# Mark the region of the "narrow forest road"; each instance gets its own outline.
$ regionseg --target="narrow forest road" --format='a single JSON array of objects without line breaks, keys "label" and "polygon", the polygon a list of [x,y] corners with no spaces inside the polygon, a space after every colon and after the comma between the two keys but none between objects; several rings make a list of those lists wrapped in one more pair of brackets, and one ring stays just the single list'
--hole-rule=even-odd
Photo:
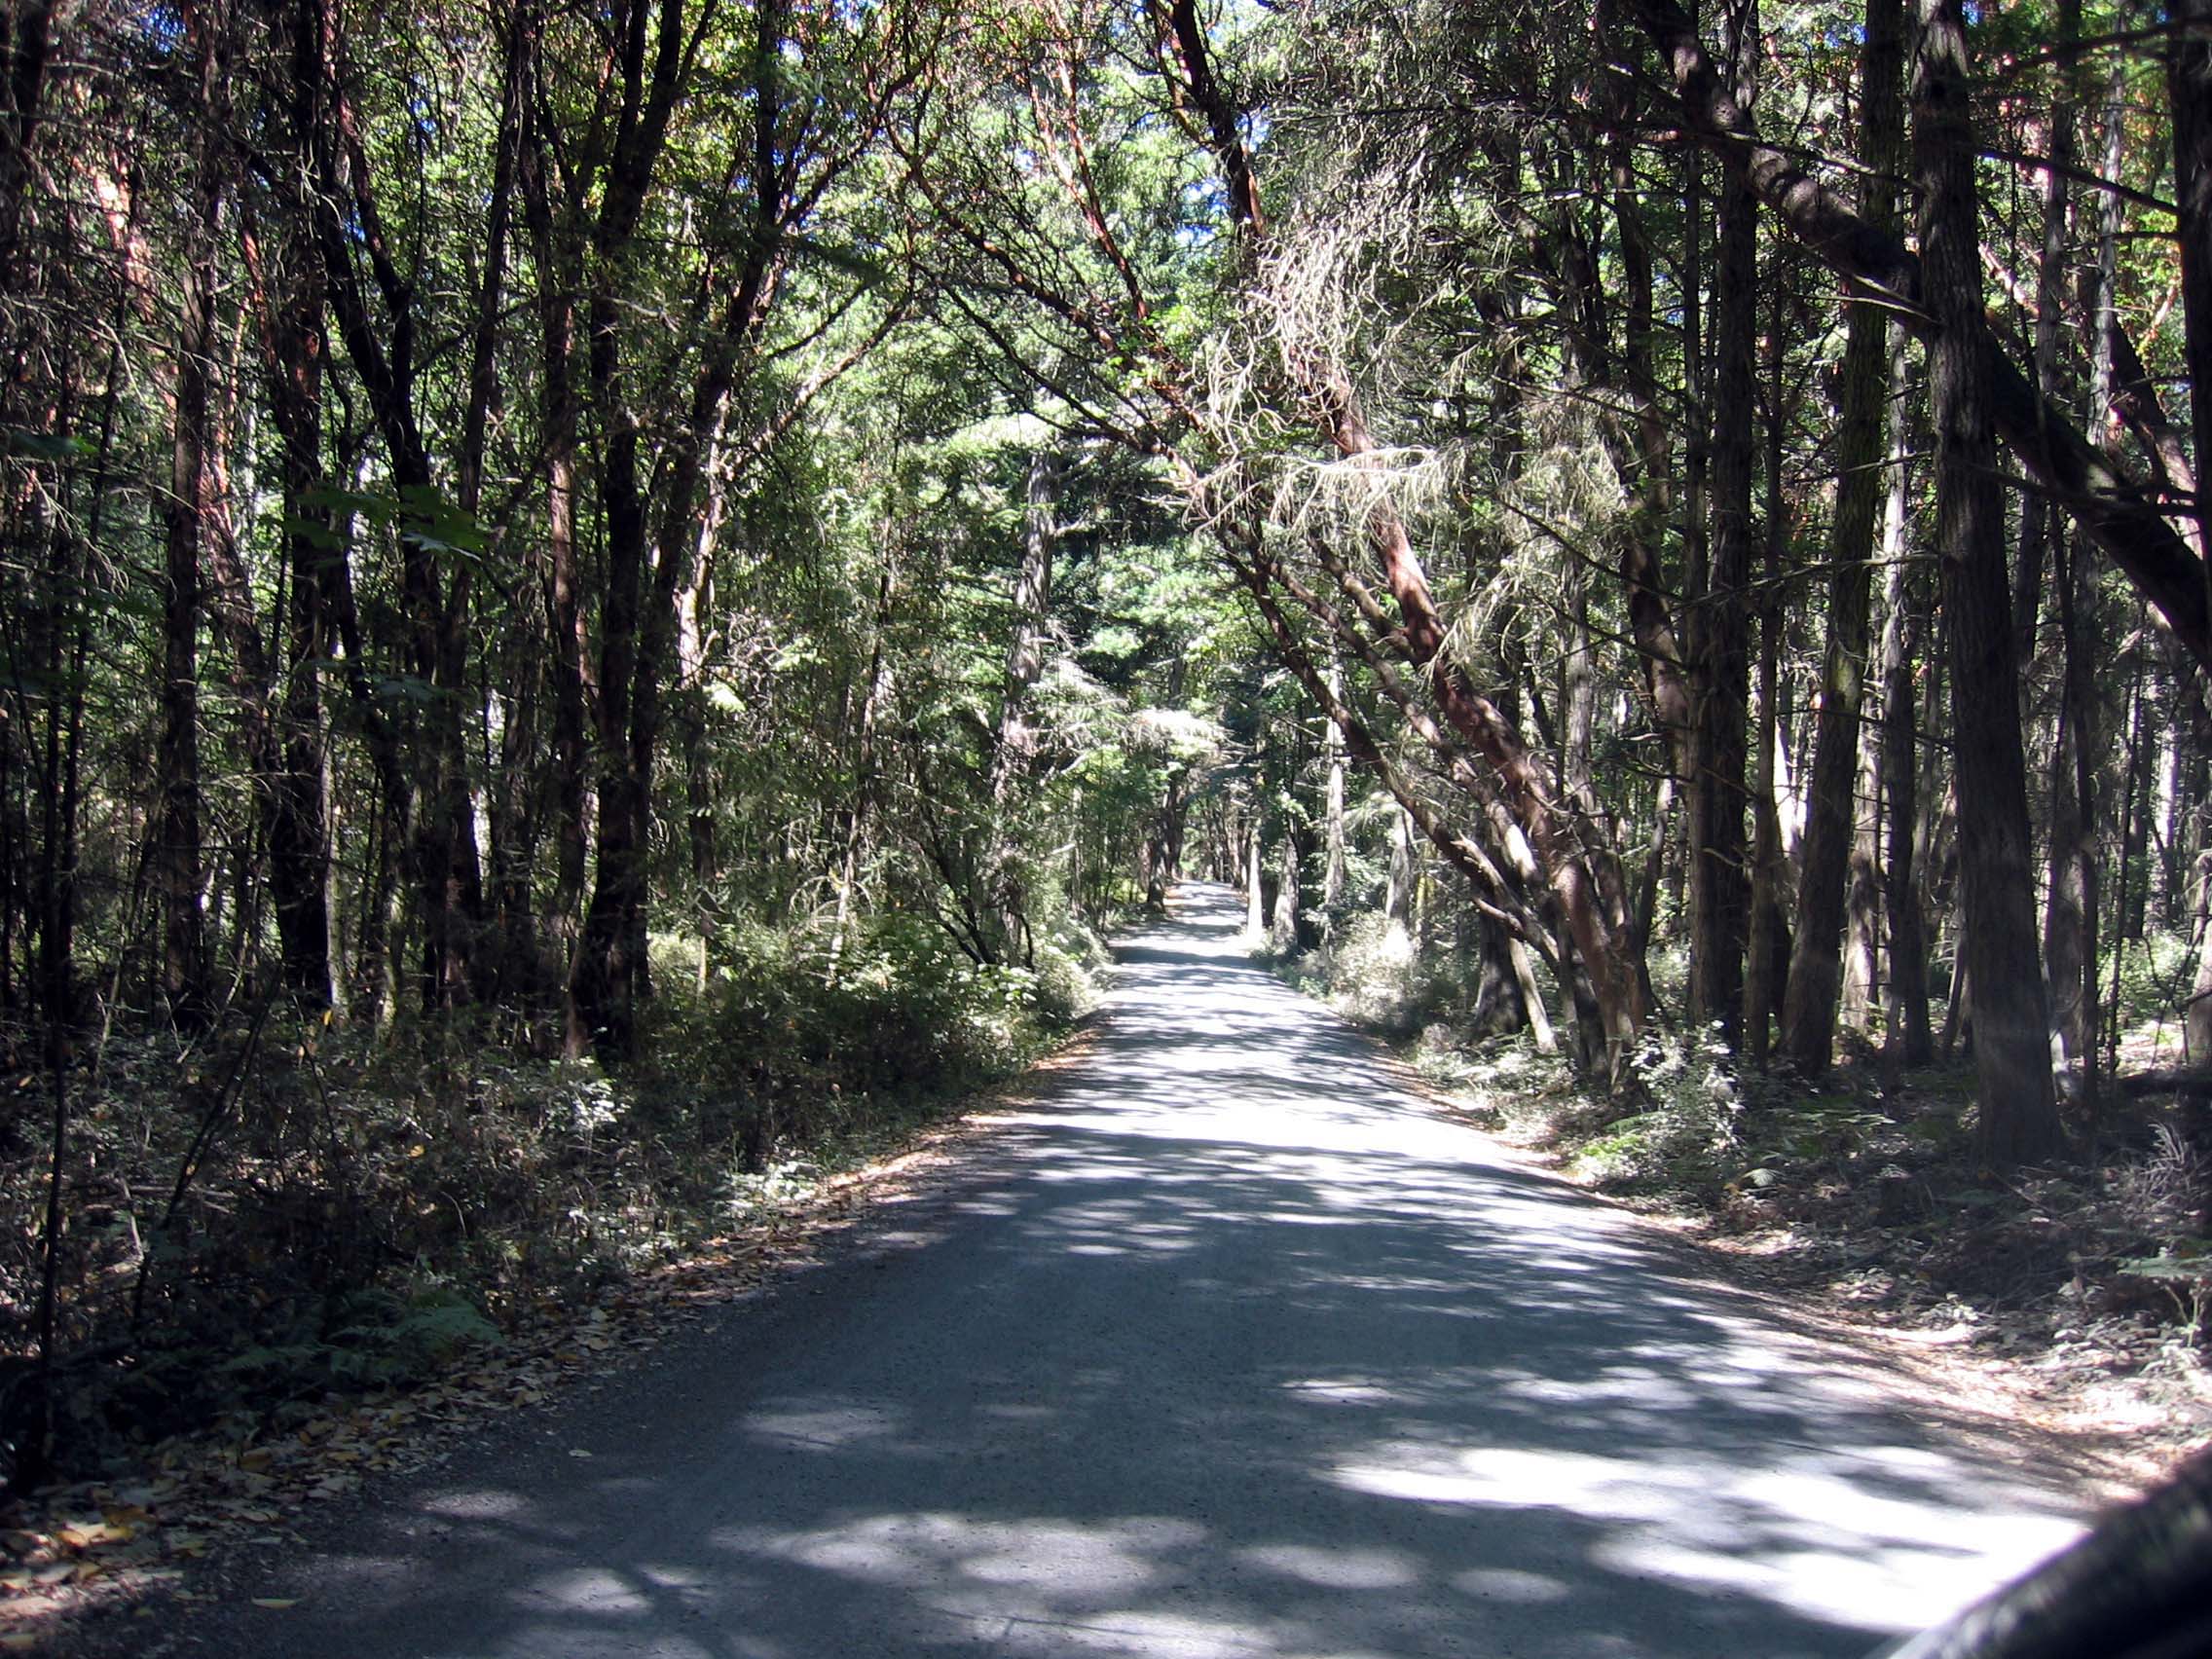
[{"label": "narrow forest road", "polygon": [[1886,1633],[1932,1621],[2072,1536],[2074,1502],[2005,1456],[1962,1451],[1896,1407],[1897,1384],[1700,1278],[1687,1254],[1639,1221],[1505,1161],[1482,1137],[1424,1109],[1334,1018],[1241,959],[1226,889],[1185,888],[1177,921],[1129,941],[1112,1014],[1092,1049],[1007,1124],[965,1144],[950,1168],[795,1272],[595,1397],[356,1521],[341,1549],[285,1565],[259,1594],[302,1599],[282,1611],[235,1606],[207,1641],[229,1653],[348,1659],[652,1655],[685,1659],[816,1659],[969,1654],[1162,1659],[1596,1659],[1862,1655]]}]

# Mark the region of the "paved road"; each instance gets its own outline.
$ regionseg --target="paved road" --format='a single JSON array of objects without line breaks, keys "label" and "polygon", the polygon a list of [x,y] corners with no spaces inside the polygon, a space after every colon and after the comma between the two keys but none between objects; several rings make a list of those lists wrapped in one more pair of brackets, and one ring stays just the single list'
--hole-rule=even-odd
[{"label": "paved road", "polygon": [[2068,1499],[1915,1424],[1849,1359],[1777,1324],[1637,1222],[1514,1164],[1408,1096],[1341,1025],[1242,960],[1226,890],[1192,888],[1174,923],[1131,941],[1109,1020],[1093,1051],[1037,1104],[967,1149],[954,1171],[645,1372],[470,1469],[431,1481],[329,1560],[286,1568],[298,1608],[258,1614],[236,1650],[337,1659],[654,1655],[669,1659],[839,1659],[968,1655],[1152,1659],[1704,1659],[1862,1654],[1885,1633],[1933,1620],[2073,1535]]}]

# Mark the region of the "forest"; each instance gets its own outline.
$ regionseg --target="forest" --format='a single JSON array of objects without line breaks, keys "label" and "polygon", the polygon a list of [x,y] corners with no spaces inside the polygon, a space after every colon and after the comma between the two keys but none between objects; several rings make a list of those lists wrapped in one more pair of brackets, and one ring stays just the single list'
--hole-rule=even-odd
[{"label": "forest", "polygon": [[682,1259],[1045,1051],[1092,1005],[1112,928],[1202,874],[1245,890],[1255,951],[1424,1053],[1549,1090],[1583,1153],[1742,1209],[1813,1186],[1918,1226],[1938,1195],[2100,1217],[2091,1232],[1992,1235],[2196,1344],[2212,1277],[2203,1160],[2212,1157],[2212,576],[2197,464],[2212,447],[2212,0],[1597,0],[1580,10],[1510,0],[4,0],[0,40],[0,1447],[12,1489],[116,1469],[168,1437],[426,1380],[546,1306]]}]

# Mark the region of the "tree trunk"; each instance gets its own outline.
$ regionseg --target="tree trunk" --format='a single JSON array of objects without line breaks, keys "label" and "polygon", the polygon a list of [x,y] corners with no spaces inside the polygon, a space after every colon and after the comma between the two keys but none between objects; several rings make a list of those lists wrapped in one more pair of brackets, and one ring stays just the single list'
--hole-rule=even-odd
[{"label": "tree trunk", "polygon": [[1916,381],[1899,334],[1893,334],[1892,385],[1897,425],[1892,442],[1882,547],[1885,621],[1882,643],[1882,791],[1888,811],[1884,865],[1884,907],[1889,936],[1889,978],[1885,1006],[1885,1068],[1893,1077],[1904,1067],[1925,1065],[1935,1057],[1928,985],[1929,957],[1918,858],[1927,809],[1918,750],[1918,696],[1913,669],[1921,642],[1931,634],[1931,583],[1905,559],[1911,459],[1918,427]]},{"label": "tree trunk", "polygon": [[1042,673],[1044,645],[1050,614],[1060,462],[1051,448],[1040,448],[1032,457],[1026,483],[1022,539],[1013,594],[1013,618],[1005,655],[1003,691],[990,775],[993,842],[986,867],[986,880],[1006,960],[1031,961],[1033,950],[1026,910],[1017,794],[1035,766],[1037,739],[1026,719],[1029,693]]},{"label": "tree trunk", "polygon": [[1266,917],[1263,897],[1263,851],[1260,822],[1256,805],[1248,832],[1245,883],[1246,911],[1245,932],[1247,938],[1255,941],[1266,936]]},{"label": "tree trunk", "polygon": [[552,944],[565,956],[571,956],[580,926],[588,856],[589,751],[591,666],[577,556],[577,502],[581,408],[577,379],[576,294],[581,270],[567,244],[574,238],[566,226],[557,231],[548,179],[544,136],[533,124],[520,155],[520,182],[535,254],[540,364],[539,439],[546,489],[545,599],[550,636],[544,668],[552,686],[551,753],[554,874],[548,914]]},{"label": "tree trunk", "polygon": [[647,437],[636,366],[623,361],[625,305],[610,283],[633,240],[691,60],[682,0],[663,0],[653,30],[639,14],[624,63],[627,136],[616,145],[594,231],[597,284],[587,309],[589,382],[607,433],[600,471],[606,528],[606,580],[599,671],[600,818],[593,890],[570,976],[567,1039],[571,1051],[591,1040],[621,1052],[635,1049],[637,1010],[649,991],[646,856],[667,678],[675,657],[678,595],[691,578],[698,553],[697,513],[709,463],[744,362],[772,300],[786,251],[792,172],[777,156],[780,7],[758,7],[752,80],[754,150],[745,251],[725,276],[719,307],[704,326],[703,358],[691,381],[684,417],[673,435],[651,446],[649,477],[663,486],[656,516],[647,520]]},{"label": "tree trunk", "polygon": [[1269,939],[1272,951],[1279,957],[1294,954],[1298,949],[1302,900],[1300,859],[1297,836],[1286,829],[1280,844],[1279,873]]},{"label": "tree trunk", "polygon": [[1845,930],[1842,984],[1838,1015],[1841,1026],[1863,1040],[1870,1030],[1880,981],[1881,919],[1881,830],[1883,810],[1880,725],[1862,719],[1854,815],[1854,832],[1845,884]]},{"label": "tree trunk", "polygon": [[331,556],[332,533],[328,508],[314,498],[324,481],[321,451],[323,295],[312,246],[303,236],[295,251],[293,278],[298,290],[278,302],[272,336],[274,409],[279,426],[287,566],[286,674],[280,718],[283,751],[271,833],[276,898],[286,982],[310,1006],[328,1006],[335,997],[328,887],[331,876],[329,769],[321,682],[332,640],[320,564]]},{"label": "tree trunk", "polygon": [[1942,602],[1950,654],[1966,961],[1973,997],[1978,1108],[1976,1152],[1991,1165],[2005,1170],[2046,1158],[2064,1148],[2053,1094],[2029,862],[2030,845],[2015,649],[2006,565],[2004,507],[1997,462],[1990,355],[1986,348],[1964,0],[1919,0],[1922,34],[1915,87],[1915,165],[1924,200],[1921,233],[1927,297],[1940,323],[1929,355],[1936,435],[1936,488]]},{"label": "tree trunk", "polygon": [[1784,471],[1786,439],[1795,404],[1787,383],[1788,307],[1784,273],[1779,271],[1767,345],[1766,378],[1764,561],[1762,590],[1757,606],[1758,652],[1751,803],[1753,825],[1750,887],[1744,1053],[1751,1068],[1764,1072],[1769,1065],[1772,1017],[1785,1002],[1787,967],[1790,953],[1786,899],[1789,873],[1784,848],[1777,795],[1777,773],[1786,734],[1782,701],[1781,659],[1787,604],[1782,580],[1790,527]]},{"label": "tree trunk", "polygon": [[878,722],[891,686],[888,636],[899,574],[897,538],[886,536],[874,606],[869,655],[855,733],[852,807],[847,817],[829,960],[830,977],[836,977],[846,945],[878,787],[877,745]]},{"label": "tree trunk", "polygon": [[[580,1057],[599,1044],[618,1053],[630,1050],[640,963],[635,958],[631,913],[643,901],[649,797],[630,763],[631,704],[639,655],[648,531],[639,473],[640,433],[615,378],[617,346],[604,336],[598,319],[593,320],[593,380],[609,425],[601,461],[600,494],[605,526],[605,583],[601,612],[595,764],[599,807],[594,846],[596,876],[571,966],[565,1006],[565,1048],[571,1057]],[[604,335],[611,336],[616,326],[609,317]]]},{"label": "tree trunk", "polygon": [[[2057,11],[2058,84],[2050,111],[2049,165],[2044,170],[2045,197],[2038,266],[2032,369],[2040,394],[2054,407],[2059,404],[2058,347],[2066,290],[2066,234],[2071,203],[2071,179],[2076,154],[2076,129],[2082,81],[2079,43],[2081,28],[2081,0],[2060,0]],[[2019,659],[2031,672],[2038,658],[2037,641],[2044,597],[2043,575],[2060,515],[2050,501],[2032,495],[2021,503],[2019,550],[2014,570],[2013,602]]]},{"label": "tree trunk", "polygon": [[[1691,653],[1694,716],[1688,798],[1690,880],[1690,1018],[1698,1024],[1716,1026],[1731,1049],[1742,1040],[1744,968],[1749,923],[1746,760],[1750,668],[1748,592],[1755,538],[1751,515],[1756,400],[1755,360],[1757,314],[1756,218],[1758,207],[1740,160],[1724,159],[1718,212],[1712,419],[1711,570],[1690,584],[1698,619]],[[1735,0],[1728,17],[1739,106],[1748,106],[1760,39],[1756,0]]]},{"label": "tree trunk", "polygon": [[2167,67],[2173,140],[2185,352],[2192,392],[2200,548],[2212,549],[2212,0],[2172,0],[2168,10],[2172,29],[2167,41]]},{"label": "tree trunk", "polygon": [[201,558],[209,519],[218,507],[211,476],[211,377],[215,343],[216,250],[225,193],[216,148],[220,129],[215,114],[228,75],[224,18],[214,6],[195,6],[185,15],[198,77],[198,103],[202,118],[195,160],[194,206],[186,227],[176,362],[169,492],[163,505],[165,563],[161,719],[158,767],[161,807],[154,868],[164,917],[160,987],[173,1021],[187,1030],[203,1024],[212,1011],[211,971],[203,911],[202,813],[199,747],[198,639],[202,611]]},{"label": "tree trunk", "polygon": [[2049,882],[2043,936],[2054,1028],[2068,1060],[2083,1068],[2085,1083],[2094,1073],[2097,991],[2096,942],[2099,891],[2094,783],[2098,746],[2095,722],[2098,700],[2093,679],[2098,634],[2094,586],[2086,562],[2062,534],[2055,547],[2062,666],[2059,709],[2049,765]]},{"label": "tree trunk", "polygon": [[[1343,735],[1332,719],[1325,730],[1325,752],[1327,767],[1324,830],[1325,838],[1325,860],[1322,904],[1331,926],[1345,900],[1346,865],[1346,774]],[[1342,666],[1333,656],[1327,671],[1331,692],[1340,699],[1344,689]]]},{"label": "tree trunk", "polygon": [[[1850,294],[1849,330],[1842,369],[1839,420],[1832,450],[1840,476],[1828,539],[1827,627],[1798,893],[1798,919],[1782,1019],[1781,1050],[1793,1067],[1811,1077],[1825,1072],[1831,1060],[1855,816],[1854,801],[1869,645],[1871,555],[1882,490],[1883,429],[1889,379],[1889,312],[1866,296]],[[1868,0],[1861,57],[1862,106],[1860,159],[1863,166],[1860,210],[1869,224],[1886,235],[1894,233],[1896,214],[1892,181],[1902,166],[1903,0]]]}]

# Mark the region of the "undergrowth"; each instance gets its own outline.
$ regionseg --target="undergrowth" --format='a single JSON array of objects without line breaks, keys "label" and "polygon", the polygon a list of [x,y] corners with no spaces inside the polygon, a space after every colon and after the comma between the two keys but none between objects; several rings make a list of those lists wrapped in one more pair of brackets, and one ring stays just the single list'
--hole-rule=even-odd
[{"label": "undergrowth", "polygon": [[155,1441],[242,1414],[281,1420],[350,1393],[414,1386],[491,1345],[533,1309],[586,1294],[737,1231],[913,1134],[966,1093],[1020,1068],[1086,1011],[1104,946],[1081,929],[1039,943],[1035,968],[977,968],[923,924],[896,916],[848,937],[836,962],[809,930],[735,929],[715,941],[713,974],[698,988],[693,941],[655,940],[657,998],[638,1061],[563,1060],[463,1016],[378,1031],[270,1010],[240,1016],[191,1044],[156,1030],[111,1032],[69,1070],[55,1393],[49,1410],[34,1363],[42,1261],[37,1247],[52,1161],[41,1078],[11,1078],[15,1115],[0,1124],[0,1199],[12,1214],[0,1272],[0,1450],[11,1464],[53,1430],[51,1474],[83,1478],[128,1468]]},{"label": "undergrowth", "polygon": [[[1951,1328],[2027,1358],[2096,1374],[2163,1377],[2179,1389],[2177,1413],[2197,1421],[2212,1415],[2203,1352],[2212,1307],[2212,1108],[2199,1101],[2106,1099],[2097,1118],[2070,1102],[2070,1160],[2003,1178],[1973,1157],[1973,1073],[1970,1055],[1887,1080],[1876,1053],[1853,1053],[1821,1083],[1747,1071],[1714,1033],[1653,1032],[1637,1059],[1638,1096],[1631,1104],[1578,1087],[1563,1057],[1538,1054],[1526,1034],[1483,1038],[1466,1030],[1464,973],[1404,940],[1355,922],[1342,950],[1312,954],[1285,972],[1355,1021],[1396,1042],[1407,1059],[1472,1117],[1603,1192],[1673,1215],[1746,1257],[1780,1287],[1840,1299],[1882,1320]],[[2127,1064],[2157,1063],[2167,1056],[2157,998],[2132,979]]]}]

